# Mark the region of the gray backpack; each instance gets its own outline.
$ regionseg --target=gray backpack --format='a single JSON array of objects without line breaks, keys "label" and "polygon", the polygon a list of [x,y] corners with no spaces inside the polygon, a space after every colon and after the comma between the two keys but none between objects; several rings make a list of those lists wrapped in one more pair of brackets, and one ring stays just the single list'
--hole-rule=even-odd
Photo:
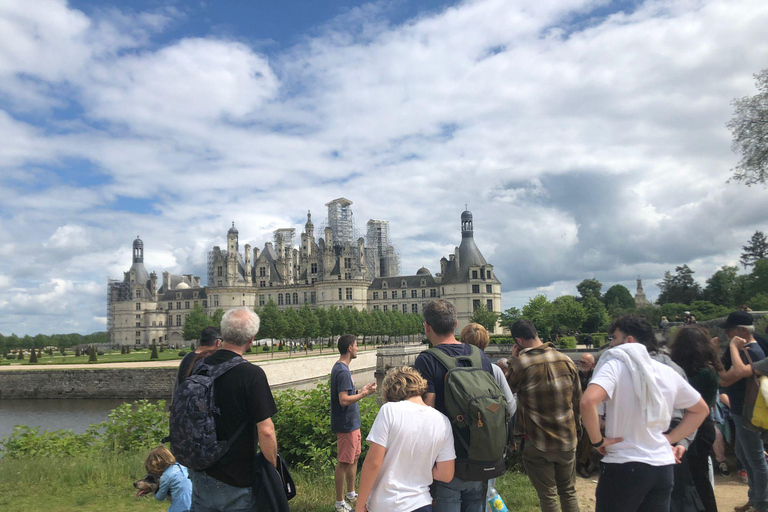
[{"label": "gray backpack", "polygon": [[[445,378],[444,397],[446,412],[452,426],[456,449],[455,475],[459,478],[466,481],[483,481],[500,476],[507,470],[504,457],[508,433],[506,409],[506,400],[493,375],[483,369],[480,351],[477,347],[469,345],[472,350],[471,355],[452,357],[435,347],[428,350],[447,370]],[[457,361],[468,361],[472,366],[459,366]]]},{"label": "gray backpack", "polygon": [[214,402],[214,384],[216,379],[234,367],[247,362],[242,357],[237,356],[219,365],[210,365],[201,360],[195,366],[191,374],[180,383],[174,395],[170,408],[170,434],[171,450],[177,461],[191,469],[199,471],[210,467],[223,456],[248,423],[246,420],[227,441],[218,441],[217,436],[215,419],[220,413]]}]

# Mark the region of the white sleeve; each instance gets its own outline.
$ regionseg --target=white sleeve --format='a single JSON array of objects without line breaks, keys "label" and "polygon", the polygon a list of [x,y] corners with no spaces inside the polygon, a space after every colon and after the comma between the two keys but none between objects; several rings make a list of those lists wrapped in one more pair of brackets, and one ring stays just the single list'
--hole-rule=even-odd
[{"label": "white sleeve", "polygon": [[669,372],[674,375],[675,383],[676,392],[673,405],[675,409],[686,409],[693,406],[701,399],[701,395],[686,381],[681,376],[675,372]]},{"label": "white sleeve", "polygon": [[454,440],[451,427],[450,422],[447,418],[441,414],[444,425],[444,430],[445,434],[443,437],[442,443],[437,457],[436,462],[442,462],[456,459],[454,444]]},{"label": "white sleeve", "polygon": [[369,433],[366,439],[369,442],[373,442],[385,448],[387,448],[389,430],[392,423],[392,417],[391,404],[384,404],[379,411],[376,417]]},{"label": "white sleeve", "polygon": [[494,376],[505,397],[507,404],[507,416],[510,417],[514,415],[516,411],[516,400],[507,382],[503,372],[497,365],[493,364],[493,368]]},{"label": "white sleeve", "polygon": [[609,399],[613,398],[613,393],[617,383],[622,364],[619,360],[614,359],[606,361],[593,376],[589,383],[588,387],[592,385],[598,385],[606,391]]}]

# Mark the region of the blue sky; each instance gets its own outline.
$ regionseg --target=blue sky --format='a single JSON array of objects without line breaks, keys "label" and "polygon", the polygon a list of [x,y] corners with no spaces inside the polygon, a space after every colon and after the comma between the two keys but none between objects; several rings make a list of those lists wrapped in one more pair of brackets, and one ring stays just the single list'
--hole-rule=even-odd
[{"label": "blue sky", "polygon": [[664,271],[687,262],[701,282],[723,264],[736,264],[741,247],[768,217],[765,189],[725,183],[736,160],[726,127],[733,98],[755,93],[752,74],[766,67],[768,6],[763,0],[661,0],[630,2],[595,0],[512,0],[357,2],[305,1],[132,1],[6,0],[0,4],[0,287],[0,333],[94,332],[105,326],[106,279],[119,278],[130,265],[130,243],[138,233],[144,239],[147,270],[204,275],[207,250],[222,243],[232,220],[238,227],[242,243],[262,247],[276,227],[302,227],[309,209],[317,226],[325,219],[324,204],[337,196],[351,198],[359,229],[370,218],[388,219],[407,274],[424,265],[434,271],[460,241],[459,216],[465,204],[474,212],[477,243],[503,283],[503,308],[521,305],[539,292],[552,297],[570,293],[583,278],[596,277],[607,287],[620,282],[632,289],[639,275],[652,299]]}]

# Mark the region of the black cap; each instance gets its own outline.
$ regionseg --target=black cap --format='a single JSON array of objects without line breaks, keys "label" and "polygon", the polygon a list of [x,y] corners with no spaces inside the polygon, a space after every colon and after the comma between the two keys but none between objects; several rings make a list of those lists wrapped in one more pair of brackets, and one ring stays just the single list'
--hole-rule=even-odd
[{"label": "black cap", "polygon": [[730,329],[734,328],[738,326],[744,326],[753,325],[753,321],[752,316],[749,312],[742,311],[736,311],[729,314],[725,322],[719,325],[720,328],[725,329]]}]

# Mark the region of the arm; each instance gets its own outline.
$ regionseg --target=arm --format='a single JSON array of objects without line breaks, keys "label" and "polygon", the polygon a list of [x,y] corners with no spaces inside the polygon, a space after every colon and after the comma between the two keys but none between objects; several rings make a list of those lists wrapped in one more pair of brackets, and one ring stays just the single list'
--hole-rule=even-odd
[{"label": "arm", "polygon": [[454,475],[455,467],[455,459],[446,461],[436,462],[432,470],[432,475],[434,480],[439,481],[445,482],[449,482],[453,479]]},{"label": "arm", "polygon": [[667,434],[665,434],[671,445],[675,445],[684,438],[696,431],[709,413],[709,409],[703,399],[700,398],[698,402],[691,407],[687,408],[682,420],[674,429]]},{"label": "arm", "polygon": [[427,405],[434,408],[435,406],[436,394],[434,393],[429,393],[429,392],[424,395],[423,399],[426,405]]},{"label": "arm", "polygon": [[379,474],[386,452],[386,448],[374,442],[370,442],[369,450],[366,456],[361,472],[359,488],[359,493],[355,510],[358,512],[367,512],[367,502],[373,489],[374,484]]},{"label": "arm", "polygon": [[[574,366],[573,370],[574,372],[572,404],[577,437],[580,437],[581,429],[580,406],[580,402],[583,395],[583,391],[581,387],[578,370]],[[595,414],[596,412],[597,404],[595,404]]]},{"label": "arm", "polygon": [[160,476],[158,491],[154,494],[154,498],[159,501],[163,501],[168,495],[170,488],[171,479],[168,477],[163,478],[164,474]]},{"label": "arm", "polygon": [[606,453],[606,447],[619,442],[623,441],[623,438],[604,438],[600,431],[600,423],[597,412],[597,405],[607,398],[607,391],[597,384],[590,384],[587,389],[583,394],[580,401],[580,409],[581,419],[590,441],[593,445],[599,443],[602,438],[604,443],[596,449],[604,456]]},{"label": "arm", "polygon": [[256,424],[259,444],[262,453],[265,457],[273,466],[277,467],[277,443],[274,425],[270,417]]},{"label": "arm", "polygon": [[355,403],[362,399],[375,393],[377,388],[376,382],[371,384],[367,384],[361,389],[359,393],[355,394],[349,394],[349,391],[343,391],[338,394],[339,402],[342,407],[346,407]]}]

